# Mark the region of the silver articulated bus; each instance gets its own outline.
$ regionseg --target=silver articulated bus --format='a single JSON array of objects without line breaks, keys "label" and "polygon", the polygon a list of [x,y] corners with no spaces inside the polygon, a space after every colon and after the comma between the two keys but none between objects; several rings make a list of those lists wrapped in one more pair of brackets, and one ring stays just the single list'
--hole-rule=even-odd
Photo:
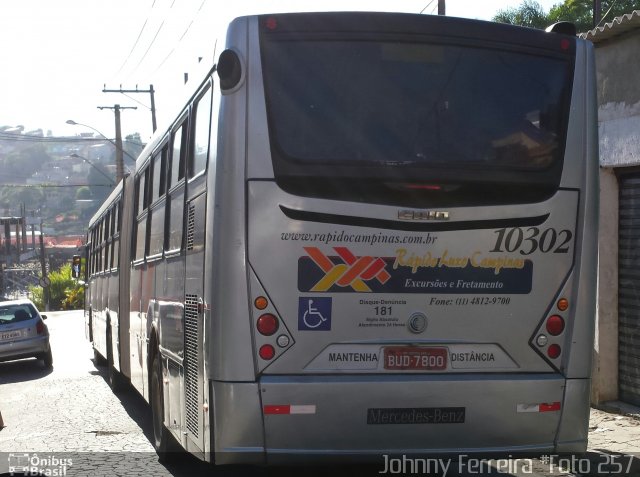
[{"label": "silver articulated bus", "polygon": [[228,26],[224,50],[170,124],[159,132],[140,155],[134,172],[122,181],[90,222],[88,236],[87,330],[98,358],[107,360],[112,386],[130,383],[152,405],[156,448],[165,454],[175,439],[185,449],[215,463],[273,463],[316,458],[380,459],[381,454],[418,454],[582,452],[586,449],[596,281],[598,169],[594,58],[591,44],[557,28],[547,32],[467,19],[388,13],[304,13],[239,17]]}]

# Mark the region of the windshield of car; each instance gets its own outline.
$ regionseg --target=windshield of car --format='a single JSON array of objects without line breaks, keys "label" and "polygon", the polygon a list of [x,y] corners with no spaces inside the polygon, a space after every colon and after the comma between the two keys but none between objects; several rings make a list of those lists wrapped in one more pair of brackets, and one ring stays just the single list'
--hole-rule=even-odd
[{"label": "windshield of car", "polygon": [[29,320],[37,316],[37,312],[33,306],[29,304],[12,304],[10,305],[0,305],[0,325],[25,321]]}]

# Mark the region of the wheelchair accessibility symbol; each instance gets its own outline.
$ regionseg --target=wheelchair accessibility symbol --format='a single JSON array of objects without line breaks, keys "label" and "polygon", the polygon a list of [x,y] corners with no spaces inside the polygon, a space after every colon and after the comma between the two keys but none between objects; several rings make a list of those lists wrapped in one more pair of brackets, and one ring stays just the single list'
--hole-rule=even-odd
[{"label": "wheelchair accessibility symbol", "polygon": [[331,329],[331,321],[332,301],[332,297],[299,297],[298,330],[322,330],[326,331]]}]

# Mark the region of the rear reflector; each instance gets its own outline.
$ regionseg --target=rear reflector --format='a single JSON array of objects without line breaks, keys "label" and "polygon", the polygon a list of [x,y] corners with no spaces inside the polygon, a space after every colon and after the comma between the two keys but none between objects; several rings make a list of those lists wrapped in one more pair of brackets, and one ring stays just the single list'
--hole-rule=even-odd
[{"label": "rear reflector", "polygon": [[547,355],[552,359],[556,359],[560,356],[561,352],[561,348],[560,346],[556,344],[551,344],[553,345],[550,345],[547,351]]},{"label": "rear reflector", "polygon": [[316,405],[265,405],[263,409],[265,415],[268,414],[273,415],[282,414],[280,415],[297,414],[316,414]]},{"label": "rear reflector", "polygon": [[552,402],[550,403],[524,404],[517,404],[517,413],[531,413],[546,412],[561,411],[561,402]]},{"label": "rear reflector", "polygon": [[268,305],[268,300],[263,296],[258,296],[254,301],[254,305],[257,309],[262,310],[266,309]]},{"label": "rear reflector", "polygon": [[547,412],[560,411],[561,407],[561,403],[559,402],[554,402],[552,403],[543,403],[539,405],[540,409],[539,413],[540,412]]},{"label": "rear reflector", "polygon": [[558,310],[562,311],[566,311],[568,309],[569,305],[569,303],[567,299],[566,298],[562,298],[558,300],[557,305]]},{"label": "rear reflector", "polygon": [[275,349],[272,345],[266,344],[259,349],[259,356],[264,360],[270,360],[274,358],[275,354]]}]

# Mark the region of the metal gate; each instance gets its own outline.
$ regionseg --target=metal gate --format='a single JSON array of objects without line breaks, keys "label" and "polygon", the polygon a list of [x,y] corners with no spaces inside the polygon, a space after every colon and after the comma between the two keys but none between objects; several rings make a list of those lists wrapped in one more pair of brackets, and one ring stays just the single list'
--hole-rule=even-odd
[{"label": "metal gate", "polygon": [[619,205],[619,293],[618,299],[619,327],[619,396],[620,400],[640,406],[640,171],[620,176]]}]

